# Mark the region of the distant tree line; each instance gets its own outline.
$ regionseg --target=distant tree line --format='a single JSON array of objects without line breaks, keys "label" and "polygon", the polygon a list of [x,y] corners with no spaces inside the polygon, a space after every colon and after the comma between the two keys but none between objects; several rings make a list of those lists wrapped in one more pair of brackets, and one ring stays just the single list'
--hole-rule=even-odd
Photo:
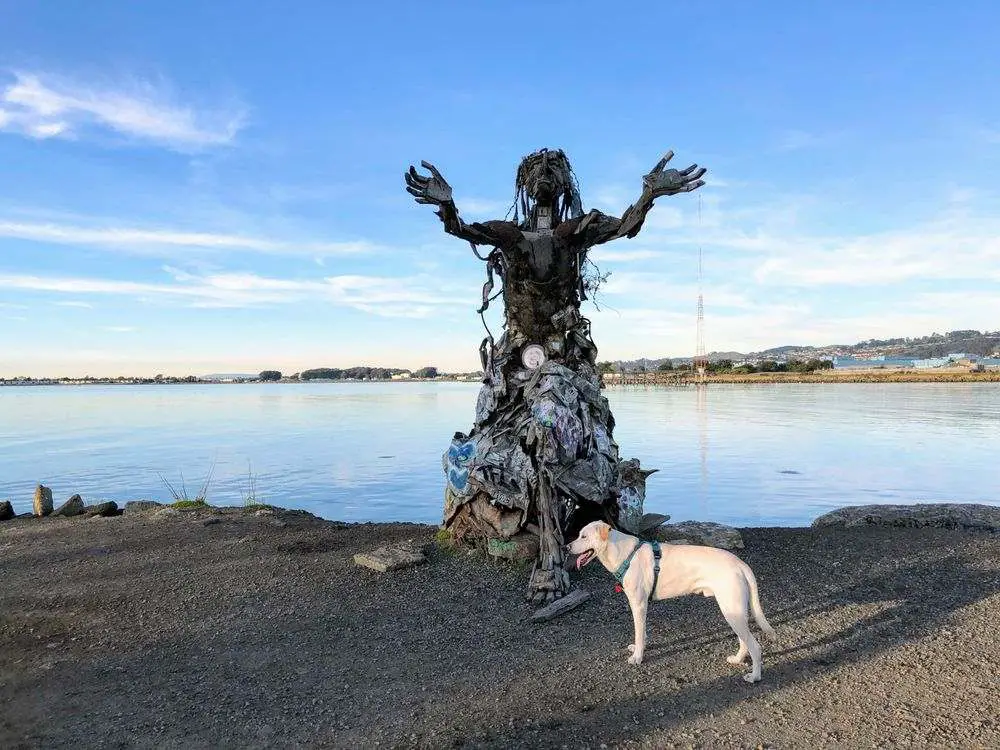
[{"label": "distant tree line", "polygon": [[[299,380],[389,380],[394,375],[398,375],[411,372],[405,369],[360,366],[348,368],[315,368],[302,371],[297,376]],[[436,367],[428,366],[419,369],[411,374],[416,378],[435,378],[439,376],[439,372]]]}]

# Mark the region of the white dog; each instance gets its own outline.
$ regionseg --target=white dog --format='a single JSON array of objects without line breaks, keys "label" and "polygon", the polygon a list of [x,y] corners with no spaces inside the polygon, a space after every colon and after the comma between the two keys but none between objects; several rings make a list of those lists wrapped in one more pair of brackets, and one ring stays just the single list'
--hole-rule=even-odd
[{"label": "white dog", "polygon": [[748,607],[763,631],[771,638],[776,637],[761,608],[755,576],[749,566],[728,551],[705,546],[665,544],[661,547],[616,530],[606,523],[595,521],[583,527],[578,538],[567,546],[569,552],[578,556],[576,563],[578,569],[596,558],[619,579],[627,596],[634,620],[634,643],[628,646],[631,655],[628,660],[632,664],[641,664],[645,648],[647,605],[649,601],[693,594],[715,597],[724,617],[739,639],[739,651],[726,659],[732,665],[742,664],[749,653],[753,669],[743,679],[752,683],[761,680],[761,648],[748,626]]}]

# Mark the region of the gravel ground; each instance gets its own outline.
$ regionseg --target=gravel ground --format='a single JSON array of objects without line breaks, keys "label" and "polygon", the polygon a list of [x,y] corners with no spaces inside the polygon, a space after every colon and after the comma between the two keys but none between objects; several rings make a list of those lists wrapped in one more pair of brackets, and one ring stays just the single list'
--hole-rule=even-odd
[{"label": "gravel ground", "polygon": [[593,596],[582,607],[550,623],[533,624],[523,596],[528,571],[473,555],[432,549],[428,565],[384,575],[354,567],[351,556],[388,541],[432,542],[435,528],[408,524],[343,525],[289,512],[260,517],[241,511],[197,510],[162,518],[129,515],[111,518],[14,520],[0,523],[0,748],[71,747],[241,748],[260,747],[567,747],[1000,747],[1000,535],[931,529],[746,529],[744,554],[759,580],[764,608],[781,641],[764,645],[764,682],[748,686],[724,659],[737,645],[712,600],[689,596],[652,605],[647,660],[637,668],[625,663],[632,625],[626,601],[607,572],[595,563],[579,576]]}]

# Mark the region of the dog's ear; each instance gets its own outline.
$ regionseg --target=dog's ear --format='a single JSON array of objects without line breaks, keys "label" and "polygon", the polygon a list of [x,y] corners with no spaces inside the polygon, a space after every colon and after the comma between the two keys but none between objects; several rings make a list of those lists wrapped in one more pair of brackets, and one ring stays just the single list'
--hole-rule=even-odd
[{"label": "dog's ear", "polygon": [[606,542],[608,539],[611,526],[602,522],[599,528],[599,536],[601,540]]}]

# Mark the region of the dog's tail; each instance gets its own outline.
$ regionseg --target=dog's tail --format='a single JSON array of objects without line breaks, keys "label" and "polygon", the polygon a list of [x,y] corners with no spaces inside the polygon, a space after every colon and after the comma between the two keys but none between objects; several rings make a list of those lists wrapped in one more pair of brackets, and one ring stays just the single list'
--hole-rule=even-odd
[{"label": "dog's tail", "polygon": [[750,605],[753,616],[758,625],[767,636],[773,640],[777,639],[776,633],[765,617],[759,599],[757,582],[754,574],[751,568],[744,563],[742,566],[744,576],[748,586],[750,597]]}]

